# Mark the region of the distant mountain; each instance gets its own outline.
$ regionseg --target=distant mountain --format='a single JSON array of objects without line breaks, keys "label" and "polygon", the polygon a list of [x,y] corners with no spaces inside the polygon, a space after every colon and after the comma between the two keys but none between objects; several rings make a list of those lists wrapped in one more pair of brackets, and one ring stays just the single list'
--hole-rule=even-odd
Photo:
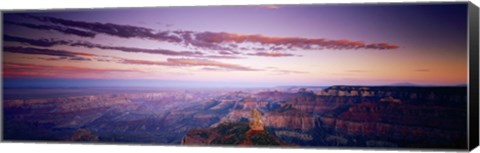
[{"label": "distant mountain", "polygon": [[451,86],[455,86],[460,87],[467,86],[467,84],[463,84],[447,85],[434,85],[422,84],[418,84],[407,82],[402,82],[400,83],[396,83],[388,85],[384,85],[387,86],[396,86],[413,87],[438,87]]},{"label": "distant mountain", "polygon": [[385,86],[423,86],[421,85],[416,84],[414,83],[406,82],[402,82],[400,83],[396,83],[388,85]]},{"label": "distant mountain", "polygon": [[294,85],[290,86],[276,86],[279,88],[326,88],[330,86],[305,86],[297,85]]}]

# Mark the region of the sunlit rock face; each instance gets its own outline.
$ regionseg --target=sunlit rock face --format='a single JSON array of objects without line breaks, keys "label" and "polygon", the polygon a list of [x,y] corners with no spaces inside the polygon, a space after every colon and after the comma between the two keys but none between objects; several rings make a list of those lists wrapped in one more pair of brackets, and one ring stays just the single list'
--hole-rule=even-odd
[{"label": "sunlit rock face", "polygon": [[193,129],[188,132],[185,137],[182,138],[182,144],[187,145],[239,145],[243,146],[262,145],[286,145],[274,136],[264,129],[261,113],[254,107],[251,112],[248,125],[244,122],[222,122],[214,127],[213,128],[199,129]]},{"label": "sunlit rock face", "polygon": [[260,113],[260,111],[259,113],[255,107],[252,111],[252,114],[250,119],[251,119],[249,126],[251,130],[256,131],[264,131],[264,126],[262,121],[262,117]]}]

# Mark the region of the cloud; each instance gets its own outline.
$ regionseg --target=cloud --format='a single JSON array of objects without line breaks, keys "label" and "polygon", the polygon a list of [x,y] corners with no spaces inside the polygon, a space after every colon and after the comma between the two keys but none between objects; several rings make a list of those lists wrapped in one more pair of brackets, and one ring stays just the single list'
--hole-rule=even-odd
[{"label": "cloud", "polygon": [[70,60],[83,61],[91,61],[91,59],[90,58],[80,57],[73,57],[68,59]]},{"label": "cloud", "polygon": [[67,44],[71,46],[76,46],[90,48],[95,48],[109,50],[115,50],[127,52],[140,53],[144,53],[157,54],[173,56],[201,56],[204,54],[201,52],[197,52],[199,51],[194,52],[190,51],[175,51],[163,49],[151,49],[137,48],[129,47],[111,46],[107,46],[98,44],[94,44],[89,42],[78,42]]},{"label": "cloud", "polygon": [[114,50],[126,52],[137,53],[162,54],[160,55],[177,56],[200,57],[208,58],[223,59],[238,59],[243,57],[228,55],[205,55],[201,52],[197,51],[177,51],[162,49],[154,49],[136,48],[132,47],[112,46],[108,46],[104,45],[96,44],[86,41],[78,41],[76,42],[63,40],[47,39],[33,39],[27,38],[8,35],[4,35],[4,41],[13,42],[18,42],[24,44],[35,46],[44,47],[50,47],[60,45],[66,45],[76,47],[95,48],[107,50]]},{"label": "cloud", "polygon": [[372,71],[366,70],[348,70],[345,72],[354,73],[365,73],[370,72]]},{"label": "cloud", "polygon": [[223,43],[224,42],[222,37],[218,35],[211,35],[214,33],[210,32],[204,32],[184,31],[173,31],[173,33],[177,34],[183,41],[179,44],[183,44],[187,47],[191,47],[197,49],[217,50],[218,51],[235,51],[238,49],[238,45],[234,42]]},{"label": "cloud", "polygon": [[70,28],[52,25],[42,25],[26,23],[22,23],[10,21],[6,21],[3,23],[27,27],[29,28],[43,30],[48,30],[57,31],[66,34],[70,35],[74,35],[82,37],[87,37],[92,38],[96,36],[96,33],[88,31],[86,31]]},{"label": "cloud", "polygon": [[413,71],[420,72],[430,72],[432,70],[428,69],[417,69]]},{"label": "cloud", "polygon": [[[312,50],[335,49],[339,50],[352,49],[370,49],[383,50],[400,48],[396,45],[387,43],[364,43],[363,41],[341,40],[332,40],[321,38],[286,37],[281,37],[253,34],[242,34],[222,32],[206,32],[184,31],[179,30],[173,31],[157,31],[149,28],[134,26],[109,23],[87,22],[62,19],[59,18],[24,15],[26,17],[32,18],[41,21],[60,25],[74,28],[78,28],[103,34],[125,38],[138,38],[155,40],[180,44],[198,49],[219,50],[219,51],[226,50],[238,51],[244,49],[263,50],[267,50],[271,49],[276,50]],[[256,46],[254,47],[240,47],[239,44],[251,44]]]},{"label": "cloud", "polygon": [[3,41],[12,42],[17,42],[30,45],[44,47],[50,47],[58,45],[63,45],[71,43],[67,41],[46,39],[32,39],[20,37],[4,34],[3,37]]},{"label": "cloud", "polygon": [[273,57],[281,57],[296,56],[293,54],[286,53],[276,52],[258,52],[254,53],[251,53],[246,55],[258,56]]},{"label": "cloud", "polygon": [[204,55],[204,53],[197,51],[177,51],[162,49],[149,49],[129,47],[113,46],[109,46],[91,43],[86,41],[77,42],[61,40],[49,39],[33,39],[14,36],[8,35],[4,35],[4,41],[11,42],[18,42],[24,44],[35,46],[44,47],[50,47],[60,45],[66,45],[75,47],[96,48],[106,50],[114,50],[126,52],[137,53],[159,54],[163,55],[174,56],[199,57],[217,59],[240,59],[245,57],[229,55]]},{"label": "cloud", "polygon": [[[53,60],[61,60],[84,61],[91,61],[94,59],[98,61],[109,62],[115,62],[125,64],[153,65],[170,66],[181,66],[192,67],[196,66],[211,67],[215,67],[216,70],[224,70],[247,71],[260,71],[260,69],[256,69],[244,66],[239,65],[220,62],[212,60],[203,59],[175,58],[168,58],[167,61],[154,61],[138,60],[118,58],[107,56],[108,57],[98,56],[94,54],[73,52],[61,50],[45,49],[26,47],[4,47],[4,51],[7,52],[27,54],[42,55],[56,56],[56,58],[41,58],[41,59],[50,61]],[[146,52],[144,50],[133,48],[111,47],[85,43],[72,43],[71,46],[82,46],[90,48],[111,49],[127,51],[138,52]],[[38,44],[44,44],[51,45],[52,40],[33,41],[26,39],[22,42],[34,44],[38,42],[43,42]],[[207,56],[202,56],[209,58],[241,58],[241,57],[225,55],[211,55]],[[195,55],[188,52],[181,54],[173,53],[166,51],[161,54],[178,55]],[[275,70],[276,73],[299,73],[301,72],[279,70]],[[270,56],[280,56],[278,55],[269,55]],[[87,57],[94,57],[93,59]],[[86,57],[80,57],[82,56],[88,56]]]},{"label": "cloud", "polygon": [[[91,43],[87,41],[77,41],[77,42],[61,40],[49,39],[32,39],[14,36],[8,35],[4,35],[5,37],[4,41],[17,42],[30,45],[44,47],[50,47],[58,45],[66,45],[76,47],[95,48],[107,50],[116,50],[125,52],[140,53],[158,54],[172,56],[178,56],[197,57],[217,59],[240,59],[245,57],[230,55],[206,55],[199,51],[177,51],[162,49],[153,49],[137,48],[131,47],[113,46],[109,46]],[[239,52],[229,52],[231,53],[240,54]]]},{"label": "cloud", "polygon": [[399,48],[398,46],[386,43],[378,43],[376,44],[371,44],[365,45],[365,48],[370,49],[395,49]]},{"label": "cloud", "polygon": [[271,72],[273,73],[271,74],[281,75],[296,74],[305,74],[309,72],[300,71],[288,70],[275,70]]},{"label": "cloud", "polygon": [[59,61],[63,60],[78,61],[92,61],[92,59],[91,58],[81,57],[63,57],[47,58],[40,57],[36,59],[40,59],[50,61]]},{"label": "cloud", "polygon": [[227,71],[229,70],[219,68],[209,67],[206,67],[202,68],[202,70],[209,71]]},{"label": "cloud", "polygon": [[171,66],[178,66],[180,67],[185,66],[190,67],[197,66],[214,67],[227,70],[246,71],[259,71],[259,69],[256,69],[239,65],[220,62],[211,60],[203,59],[197,59],[177,58],[169,58],[165,61],[155,61],[137,60],[125,59],[120,63],[129,64],[152,65]]},{"label": "cloud", "polygon": [[198,56],[201,57],[215,59],[243,59],[246,57],[237,56],[221,55],[208,55],[204,56]]},{"label": "cloud", "polygon": [[170,63],[162,61],[153,61],[141,60],[127,59],[123,59],[121,62],[121,63],[126,64],[131,64],[148,65],[154,65],[171,66],[177,66],[177,65]]},{"label": "cloud", "polygon": [[180,38],[174,35],[167,31],[160,31],[158,32],[152,29],[148,28],[141,27],[128,25],[122,25],[110,23],[88,22],[69,20],[57,18],[49,17],[36,16],[25,14],[22,16],[42,21],[69,27],[78,28],[95,32],[98,34],[104,34],[124,38],[141,38],[161,41],[172,42],[180,42],[181,40]]},{"label": "cloud", "polygon": [[302,71],[290,70],[286,70],[280,69],[276,67],[268,67],[265,69],[271,72],[271,74],[277,75],[281,75],[296,74],[305,74],[309,72]]},{"label": "cloud", "polygon": [[116,73],[135,72],[143,72],[138,70],[118,69],[98,69],[81,67],[65,66],[51,66],[31,64],[26,64],[6,62],[3,65],[3,76],[6,78],[13,78],[11,77],[20,78],[78,78],[83,78],[98,77],[102,74]]},{"label": "cloud", "polygon": [[221,50],[223,51],[218,51],[219,54],[224,55],[234,55],[241,54],[241,52],[228,50],[229,51],[225,50]]},{"label": "cloud", "polygon": [[195,39],[190,39],[183,42],[188,45],[192,45],[196,47],[207,49],[223,49],[230,50],[236,48],[228,47],[224,44],[246,44],[250,43],[259,45],[264,47],[251,48],[249,49],[260,50],[266,50],[274,47],[274,50],[311,50],[334,49],[376,49],[380,50],[391,49],[395,49],[399,47],[393,44],[383,43],[375,43],[367,44],[362,41],[340,40],[331,40],[320,38],[312,38],[290,37],[277,37],[261,35],[237,34],[233,33],[219,32],[198,32],[193,34]]},{"label": "cloud", "polygon": [[15,47],[7,46],[3,48],[4,53],[5,52],[17,53],[26,54],[45,55],[63,57],[69,57],[73,58],[79,56],[96,56],[95,54],[85,53],[80,53],[67,51],[61,50],[45,49],[26,47]]}]

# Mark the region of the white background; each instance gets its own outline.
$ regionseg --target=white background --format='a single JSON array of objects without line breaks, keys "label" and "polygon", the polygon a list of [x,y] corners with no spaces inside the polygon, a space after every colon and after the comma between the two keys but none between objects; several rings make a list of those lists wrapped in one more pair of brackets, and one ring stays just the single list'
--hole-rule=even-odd
[{"label": "white background", "polygon": [[[350,149],[289,149],[267,148],[253,148],[213,147],[190,147],[168,146],[134,145],[104,145],[94,144],[94,145],[80,144],[38,143],[18,143],[2,142],[0,145],[0,152],[45,152],[54,153],[58,152],[67,153],[86,153],[93,152],[116,153],[125,153],[130,152],[147,153],[152,152],[159,153],[163,152],[182,153],[198,152],[221,153],[237,153],[264,152],[293,153],[339,153],[360,152],[364,153],[383,152],[388,152],[425,153],[430,151],[386,150],[372,150]],[[362,0],[348,0],[344,1],[340,0],[265,0],[202,0],[173,0],[167,1],[145,0],[66,0],[62,1],[48,0],[2,0],[0,3],[0,9],[4,10],[21,9],[19,10],[32,9],[72,8],[93,8],[116,7],[169,6],[216,5],[234,5],[257,4],[276,4],[335,3],[363,3],[386,2],[420,2],[425,0]],[[479,7],[480,0],[472,0]],[[442,2],[438,0],[430,0],[430,2]],[[478,148],[473,152],[480,153]]]}]

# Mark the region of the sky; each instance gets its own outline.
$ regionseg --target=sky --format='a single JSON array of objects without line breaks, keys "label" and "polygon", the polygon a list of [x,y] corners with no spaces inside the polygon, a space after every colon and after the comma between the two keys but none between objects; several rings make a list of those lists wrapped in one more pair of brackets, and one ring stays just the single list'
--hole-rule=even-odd
[{"label": "sky", "polygon": [[320,86],[337,85],[387,85],[398,84],[437,85],[442,86],[467,84],[467,4],[440,4],[384,5],[383,4],[341,5],[255,5],[233,6],[175,7],[99,9],[34,11],[30,12],[7,12],[3,14],[3,75],[5,85],[40,84],[44,86],[77,86],[81,85],[124,86],[163,86],[167,85],[224,86],[273,86],[296,85]]}]

